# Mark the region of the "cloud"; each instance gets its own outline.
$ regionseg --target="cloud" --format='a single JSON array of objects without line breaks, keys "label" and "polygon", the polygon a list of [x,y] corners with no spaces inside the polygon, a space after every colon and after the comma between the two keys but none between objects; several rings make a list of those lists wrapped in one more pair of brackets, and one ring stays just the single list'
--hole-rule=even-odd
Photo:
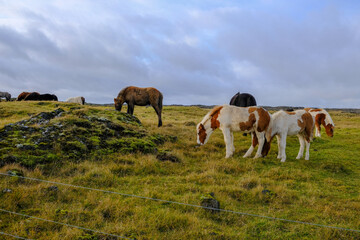
[{"label": "cloud", "polygon": [[164,93],[164,104],[226,104],[237,91],[254,94],[259,105],[280,105],[338,107],[357,107],[360,103],[360,98],[355,90],[360,88],[360,83],[356,77],[360,75],[359,62],[360,34],[357,13],[352,7],[339,1],[318,1],[315,5],[305,1],[233,1],[218,1],[214,0],[178,2],[148,1],[108,1],[104,2],[84,1],[69,2],[59,1],[34,1],[31,6],[22,1],[0,1],[4,7],[0,10],[0,83],[4,91],[11,91],[14,96],[25,90],[56,93],[61,101],[73,96],[83,95],[88,102],[109,103],[123,87],[131,85],[144,87],[154,86]]}]

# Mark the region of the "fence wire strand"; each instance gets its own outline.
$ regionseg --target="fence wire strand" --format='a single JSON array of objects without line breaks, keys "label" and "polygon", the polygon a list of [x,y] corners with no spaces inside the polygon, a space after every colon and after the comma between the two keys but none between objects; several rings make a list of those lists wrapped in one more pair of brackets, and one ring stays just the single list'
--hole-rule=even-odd
[{"label": "fence wire strand", "polygon": [[17,239],[30,240],[34,240],[32,239],[26,238],[15,235],[9,234],[10,233],[0,232],[1,235],[9,236]]},{"label": "fence wire strand", "polygon": [[123,239],[127,239],[131,240],[133,239],[129,238],[126,237],[99,231],[87,228],[77,226],[60,222],[58,222],[42,218],[32,216],[24,214],[14,212],[2,209],[0,209],[0,212],[4,212],[7,213],[21,216],[30,218],[47,222],[63,225],[69,227],[76,228],[82,230],[90,231],[95,233],[99,233],[105,235],[106,235]]},{"label": "fence wire strand", "polygon": [[208,207],[197,205],[161,199],[141,196],[130,194],[123,193],[112,191],[93,188],[64,183],[45,180],[20,176],[15,176],[10,174],[0,173],[0,175],[20,178],[35,181],[60,185],[77,188],[89,190],[106,193],[114,194],[123,196],[155,201],[160,202],[180,205],[211,210],[221,212],[231,213],[234,214],[255,217],[262,218],[272,220],[294,223],[307,225],[332,229],[336,229],[338,230],[355,232],[360,233],[360,230],[341,227],[327,225],[308,222],[280,218],[248,213],[216,208]]}]

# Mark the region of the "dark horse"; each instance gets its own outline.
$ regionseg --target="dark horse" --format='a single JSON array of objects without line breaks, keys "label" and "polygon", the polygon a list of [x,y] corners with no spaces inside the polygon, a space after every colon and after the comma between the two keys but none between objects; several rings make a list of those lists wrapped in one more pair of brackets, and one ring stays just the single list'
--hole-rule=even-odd
[{"label": "dark horse", "polygon": [[125,101],[128,106],[127,113],[133,115],[135,105],[143,106],[150,105],[154,108],[155,111],[158,116],[158,127],[162,126],[161,114],[162,110],[162,104],[163,96],[161,92],[154,88],[150,87],[146,88],[142,88],[130,86],[121,90],[116,98],[114,98],[115,108],[116,110],[121,111],[122,106]]},{"label": "dark horse", "polygon": [[231,98],[230,105],[234,105],[240,107],[244,107],[255,106],[257,105],[256,102],[255,98],[250,94],[246,93],[241,93],[241,95],[239,91],[237,94],[236,94]]},{"label": "dark horse", "polygon": [[40,94],[36,92],[32,92],[34,93],[31,93],[23,99],[25,100],[23,101],[58,101],[58,99],[56,95],[52,94]]},{"label": "dark horse", "polygon": [[[248,93],[242,93],[238,92],[232,97],[229,104],[232,105],[240,107],[244,107],[255,106],[257,105],[256,102],[255,98],[252,95]],[[243,136],[247,136],[247,134],[245,133],[243,133]]]}]

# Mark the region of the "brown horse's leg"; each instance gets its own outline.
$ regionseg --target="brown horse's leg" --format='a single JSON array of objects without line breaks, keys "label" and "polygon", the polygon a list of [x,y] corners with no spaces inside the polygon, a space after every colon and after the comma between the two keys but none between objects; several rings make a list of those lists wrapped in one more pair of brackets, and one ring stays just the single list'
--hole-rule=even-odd
[{"label": "brown horse's leg", "polygon": [[127,113],[133,115],[134,109],[134,104],[128,103],[128,108]]},{"label": "brown horse's leg", "polygon": [[152,105],[155,111],[158,116],[158,127],[161,127],[162,125],[161,113],[161,109],[156,105]]},{"label": "brown horse's leg", "polygon": [[127,105],[127,113],[130,114],[131,114],[131,107],[129,103],[127,102],[126,101]]}]

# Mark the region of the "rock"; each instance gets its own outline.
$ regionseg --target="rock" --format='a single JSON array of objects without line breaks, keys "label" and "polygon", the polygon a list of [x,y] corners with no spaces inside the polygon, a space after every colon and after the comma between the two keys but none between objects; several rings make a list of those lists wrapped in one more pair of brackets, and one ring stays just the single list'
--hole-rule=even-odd
[{"label": "rock", "polygon": [[161,161],[164,161],[177,162],[177,163],[180,162],[180,159],[177,157],[176,156],[165,153],[161,153],[157,155],[156,158]]},{"label": "rock", "polygon": [[31,145],[23,144],[16,144],[16,146],[15,144],[16,148],[24,150],[35,150],[35,147]]},{"label": "rock", "polygon": [[51,186],[46,189],[49,191],[54,191],[55,192],[59,190],[57,186]]},{"label": "rock", "polygon": [[[7,164],[18,163],[22,166],[31,169],[40,164],[46,169],[44,166],[49,166],[55,162],[61,164],[67,160],[72,160],[81,161],[87,158],[97,158],[106,154],[110,154],[117,152],[124,154],[133,153],[137,152],[147,154],[156,154],[158,151],[157,146],[168,141],[175,142],[178,138],[175,136],[167,136],[160,134],[151,135],[141,126],[141,122],[134,116],[123,113],[116,113],[117,120],[113,120],[113,116],[105,117],[97,115],[97,111],[92,112],[82,111],[66,112],[59,108],[50,112],[42,112],[27,119],[11,124],[7,124],[4,128],[0,129],[0,148],[4,149],[3,153],[0,157],[0,168]],[[170,155],[164,155],[159,157],[163,161],[180,162],[177,157]],[[66,116],[55,120],[50,120],[59,116],[66,113]]]},{"label": "rock", "polygon": [[23,178],[24,174],[22,170],[14,169],[10,169],[12,170],[8,170],[7,173],[8,175],[15,176],[22,176]]},{"label": "rock", "polygon": [[11,193],[12,191],[13,190],[9,189],[6,188],[1,191],[4,193]]},{"label": "rock", "polygon": [[219,201],[216,200],[214,196],[214,193],[211,193],[201,196],[201,206],[205,207],[204,209],[211,212],[212,213],[218,213],[220,208],[220,204]]}]

